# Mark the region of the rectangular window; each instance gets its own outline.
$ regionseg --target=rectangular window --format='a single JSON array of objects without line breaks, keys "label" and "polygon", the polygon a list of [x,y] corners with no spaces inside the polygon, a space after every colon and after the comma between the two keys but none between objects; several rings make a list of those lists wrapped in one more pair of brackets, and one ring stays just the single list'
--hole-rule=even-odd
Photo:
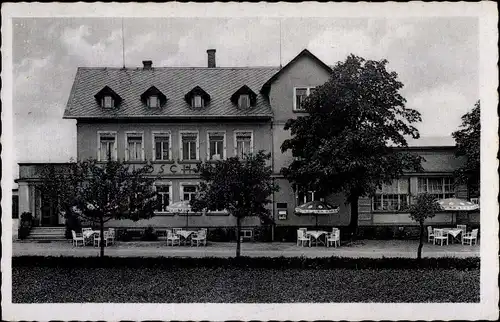
[{"label": "rectangular window", "polygon": [[182,160],[198,160],[198,133],[181,133],[181,149]]},{"label": "rectangular window", "polygon": [[316,200],[315,197],[315,192],[313,191],[303,191],[305,190],[300,187],[297,187],[296,190],[296,205],[299,206],[308,202]]},{"label": "rectangular window", "polygon": [[298,88],[294,88],[294,103],[293,110],[296,111],[305,111],[302,105],[306,98],[315,91],[315,87],[302,87]]},{"label": "rectangular window", "polygon": [[250,107],[250,98],[248,94],[242,94],[244,95],[240,95],[238,100],[238,104],[241,109],[245,109],[249,107]]},{"label": "rectangular window", "polygon": [[157,184],[156,186],[157,198],[158,203],[157,206],[157,211],[160,212],[165,212],[167,211],[167,207],[170,205],[171,201],[171,185],[167,184]]},{"label": "rectangular window", "polygon": [[126,136],[127,147],[126,160],[129,161],[143,161],[143,137],[142,133],[127,133]]},{"label": "rectangular window", "polygon": [[195,95],[197,96],[193,96],[192,101],[192,107],[196,108],[200,108],[203,107],[203,98],[199,95]]},{"label": "rectangular window", "polygon": [[104,96],[102,100],[102,106],[105,108],[113,108],[114,106],[114,101],[112,97],[110,96]]},{"label": "rectangular window", "polygon": [[148,98],[148,106],[151,108],[155,108],[159,107],[159,103],[158,96],[154,95],[153,95]]},{"label": "rectangular window", "polygon": [[393,181],[392,185],[383,185],[382,189],[378,189],[373,199],[373,210],[378,211],[403,211],[408,208],[410,191],[409,190],[409,179],[398,179]]},{"label": "rectangular window", "polygon": [[116,132],[101,132],[103,133],[98,133],[99,145],[98,157],[98,161],[117,160],[116,149]]},{"label": "rectangular window", "polygon": [[247,156],[246,155],[253,152],[253,133],[249,131],[250,132],[236,132],[235,135],[235,155],[239,158],[243,159]]},{"label": "rectangular window", "polygon": [[437,199],[451,198],[455,197],[454,182],[452,177],[430,177],[426,178],[418,178],[418,193],[427,193],[433,195]]},{"label": "rectangular window", "polygon": [[225,133],[221,132],[208,132],[208,159],[211,160],[220,160],[225,158]]},{"label": "rectangular window", "polygon": [[198,186],[193,184],[181,184],[181,192],[182,200],[185,201],[189,201],[195,198],[196,194],[197,194]]},{"label": "rectangular window", "polygon": [[170,160],[171,158],[171,153],[170,134],[166,133],[153,133],[153,155],[154,159],[152,160],[163,161]]}]

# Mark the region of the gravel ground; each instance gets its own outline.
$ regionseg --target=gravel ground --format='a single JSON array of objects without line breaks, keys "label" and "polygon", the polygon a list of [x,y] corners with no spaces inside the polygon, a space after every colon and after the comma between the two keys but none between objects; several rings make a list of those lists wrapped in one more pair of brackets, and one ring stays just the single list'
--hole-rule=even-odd
[{"label": "gravel ground", "polygon": [[480,269],[467,270],[445,269],[307,269],[267,269],[217,268],[213,269],[203,268],[62,268],[37,267],[13,267],[13,303],[79,303],[83,302],[112,303],[134,302],[139,303],[243,303],[339,302],[378,302],[382,303],[399,302],[479,302]]}]

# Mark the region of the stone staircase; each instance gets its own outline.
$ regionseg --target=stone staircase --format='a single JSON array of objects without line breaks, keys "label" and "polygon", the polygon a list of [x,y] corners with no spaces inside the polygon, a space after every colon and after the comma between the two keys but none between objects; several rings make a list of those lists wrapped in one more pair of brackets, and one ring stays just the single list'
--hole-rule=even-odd
[{"label": "stone staircase", "polygon": [[33,227],[30,232],[29,236],[27,236],[26,240],[51,241],[62,241],[66,240],[65,235],[65,227]]}]

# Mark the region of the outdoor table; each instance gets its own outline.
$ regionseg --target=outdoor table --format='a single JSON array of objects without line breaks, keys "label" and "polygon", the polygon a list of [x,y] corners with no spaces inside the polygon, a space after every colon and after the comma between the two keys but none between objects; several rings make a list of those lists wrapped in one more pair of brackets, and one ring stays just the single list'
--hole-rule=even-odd
[{"label": "outdoor table", "polygon": [[[311,236],[314,240],[316,243],[317,246],[318,241],[322,244],[326,246],[326,242],[324,242],[320,239],[319,238],[324,234],[328,234],[328,232],[326,231],[307,231],[306,234]],[[312,245],[312,241],[311,239],[311,243]]]},{"label": "outdoor table", "polygon": [[456,239],[459,243],[460,239],[459,241],[458,237],[462,231],[461,229],[455,228],[443,228],[442,230],[447,233],[447,234],[452,236],[452,244]]},{"label": "outdoor table", "polygon": [[184,230],[180,230],[175,233],[182,238],[183,238],[184,241],[187,241],[190,236],[191,235],[195,233],[196,233],[196,231]]},{"label": "outdoor table", "polygon": [[92,238],[94,234],[98,233],[100,231],[92,230],[84,230],[86,231],[82,231],[82,236],[84,237],[85,243]]}]

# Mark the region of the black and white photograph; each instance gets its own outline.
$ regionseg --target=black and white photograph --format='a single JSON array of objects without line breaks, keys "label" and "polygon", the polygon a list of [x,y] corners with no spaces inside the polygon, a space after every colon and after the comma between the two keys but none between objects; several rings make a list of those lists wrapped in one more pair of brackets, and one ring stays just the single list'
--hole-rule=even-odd
[{"label": "black and white photograph", "polygon": [[123,4],[43,3],[2,5],[2,303],[4,320],[214,320],[432,320],[497,320],[499,316],[498,267],[498,83],[497,12],[494,2],[471,3],[175,3]]}]

